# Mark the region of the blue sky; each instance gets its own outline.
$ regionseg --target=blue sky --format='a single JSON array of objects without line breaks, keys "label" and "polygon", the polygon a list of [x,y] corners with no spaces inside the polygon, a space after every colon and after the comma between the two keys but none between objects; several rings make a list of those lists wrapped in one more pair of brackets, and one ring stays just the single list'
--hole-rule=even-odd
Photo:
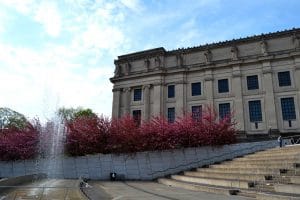
[{"label": "blue sky", "polygon": [[69,107],[75,107],[79,106],[92,108],[95,112],[100,114],[111,115],[112,96],[112,85],[108,79],[113,75],[114,67],[113,61],[119,55],[162,46],[169,50],[184,47],[196,46],[207,43],[215,42],[298,27],[300,27],[300,1],[295,0],[195,0],[65,0],[0,0],[0,107],[9,107],[31,118],[37,116],[43,120],[51,117],[56,109],[62,106]]}]

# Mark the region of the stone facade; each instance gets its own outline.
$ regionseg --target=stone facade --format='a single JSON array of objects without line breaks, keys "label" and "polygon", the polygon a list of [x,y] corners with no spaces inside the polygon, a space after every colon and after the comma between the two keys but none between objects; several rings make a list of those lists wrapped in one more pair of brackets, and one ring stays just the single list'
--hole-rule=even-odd
[{"label": "stone facade", "polygon": [[[171,107],[175,112],[175,116],[180,116],[184,110],[192,113],[192,107],[210,105],[214,106],[218,112],[226,102],[234,113],[238,129],[248,134],[267,133],[270,129],[279,131],[283,133],[290,132],[300,132],[300,118],[299,114],[300,96],[300,29],[292,29],[283,31],[205,45],[196,47],[166,51],[163,47],[120,56],[115,61],[115,75],[110,79],[113,84],[113,104],[112,115],[115,119],[138,110],[143,120],[148,120],[152,116],[162,115],[167,117]],[[193,95],[192,83],[198,83],[196,88],[201,94]],[[169,85],[174,85],[174,97],[168,98],[170,91]],[[224,78],[226,83],[224,93]]]}]

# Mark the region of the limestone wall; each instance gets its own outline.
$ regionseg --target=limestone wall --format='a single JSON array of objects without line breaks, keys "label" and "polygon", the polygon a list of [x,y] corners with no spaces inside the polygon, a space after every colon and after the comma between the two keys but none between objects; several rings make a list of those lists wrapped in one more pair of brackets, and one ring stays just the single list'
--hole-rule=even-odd
[{"label": "limestone wall", "polygon": [[203,147],[161,151],[147,152],[140,152],[133,155],[125,154],[100,154],[78,157],[65,157],[60,159],[46,160],[30,160],[10,162],[0,162],[0,177],[12,177],[40,173],[47,173],[50,177],[61,178],[87,178],[97,180],[108,180],[111,172],[116,172],[119,178],[130,180],[150,180],[167,175],[176,173],[185,170],[222,161],[261,150],[271,148],[277,146],[277,141],[262,141],[264,142],[242,143],[229,145],[225,145],[221,147]]}]

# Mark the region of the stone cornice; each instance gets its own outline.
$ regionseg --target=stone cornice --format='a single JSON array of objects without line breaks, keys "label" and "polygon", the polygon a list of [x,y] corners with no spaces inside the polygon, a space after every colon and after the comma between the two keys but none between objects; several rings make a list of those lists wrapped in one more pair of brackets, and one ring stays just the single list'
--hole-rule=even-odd
[{"label": "stone cornice", "polygon": [[[238,65],[241,67],[245,64],[260,63],[264,63],[268,62],[275,61],[278,59],[284,59],[293,57],[295,58],[299,56],[300,56],[300,52],[293,50],[289,50],[291,51],[286,51],[278,53],[274,52],[274,55],[272,54],[273,52],[272,52],[267,56],[259,56],[243,57],[240,59],[235,61],[231,61],[227,59],[225,60],[221,60],[208,65],[204,63],[199,63],[191,65],[187,67],[182,68],[174,67],[161,69],[156,71],[142,72],[133,73],[127,76],[113,77],[109,80],[113,83],[120,81],[133,79],[134,78],[141,78],[153,76],[165,76],[166,74],[181,73],[185,73],[195,71],[202,71],[219,68],[220,67],[233,67]],[[268,73],[271,71],[265,70],[264,73]]]},{"label": "stone cornice", "polygon": [[154,57],[160,56],[164,56],[165,55],[167,51],[162,47],[158,47],[160,48],[156,48],[142,51],[129,54],[118,56],[118,59],[113,62],[116,64],[118,64],[128,62],[139,59],[148,59]]},{"label": "stone cornice", "polygon": [[277,38],[287,36],[295,35],[300,34],[300,28],[294,28],[292,29],[280,31],[264,34],[256,35],[243,38],[228,40],[215,43],[208,44],[185,48],[181,48],[174,50],[167,51],[162,47],[142,51],[124,55],[118,56],[118,59],[114,61],[116,62],[114,63],[121,63],[135,60],[139,59],[143,59],[157,56],[168,55],[175,55],[175,56],[179,54],[183,55],[189,53],[197,51],[206,51],[209,49],[211,49],[223,47],[232,47],[237,45],[240,44],[252,42],[258,42],[265,41],[269,39]]}]

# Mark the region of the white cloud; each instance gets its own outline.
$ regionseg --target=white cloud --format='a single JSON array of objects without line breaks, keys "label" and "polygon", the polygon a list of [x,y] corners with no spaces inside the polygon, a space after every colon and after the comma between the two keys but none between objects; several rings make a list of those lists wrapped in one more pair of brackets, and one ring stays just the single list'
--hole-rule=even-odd
[{"label": "white cloud", "polygon": [[59,12],[58,11],[56,4],[48,2],[42,2],[37,8],[37,9],[34,14],[34,18],[35,20],[43,25],[47,33],[51,36],[56,37],[60,34],[61,28],[61,17]]},{"label": "white cloud", "polygon": [[0,6],[1,4],[14,9],[18,12],[22,14],[27,16],[32,17],[33,20],[41,24],[44,28],[47,34],[53,37],[57,37],[60,33],[61,29],[61,22],[62,20],[56,4],[55,4],[53,0],[52,2],[48,1],[26,0],[0,0]]}]

